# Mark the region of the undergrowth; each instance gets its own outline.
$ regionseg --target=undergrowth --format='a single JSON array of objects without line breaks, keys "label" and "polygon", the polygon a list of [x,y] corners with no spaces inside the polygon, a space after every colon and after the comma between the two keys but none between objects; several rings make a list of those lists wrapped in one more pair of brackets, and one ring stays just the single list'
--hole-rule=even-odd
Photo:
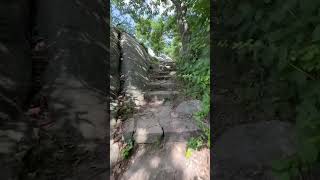
[{"label": "undergrowth", "polygon": [[[223,14],[219,14],[220,17],[227,17],[223,19],[223,28],[229,29],[228,34],[228,41],[220,41],[218,45],[232,49],[237,53],[240,62],[244,61],[258,65],[264,72],[262,77],[262,81],[270,80],[274,84],[282,83],[283,86],[275,91],[272,88],[267,90],[274,100],[274,98],[286,100],[294,107],[291,113],[295,122],[298,146],[297,152],[295,155],[279,161],[275,163],[275,171],[279,178],[284,180],[296,177],[298,169],[300,173],[311,168],[320,161],[319,153],[320,153],[320,71],[320,1],[304,0],[267,0],[263,1],[225,1],[222,10]],[[277,102],[272,102],[273,106],[279,106],[279,112],[284,108]]]},{"label": "undergrowth", "polygon": [[201,148],[205,146],[205,141],[206,137],[204,136],[199,136],[197,137],[192,137],[188,140],[187,145],[187,149],[185,154],[186,158],[190,158],[191,156],[193,151],[196,150],[200,150]]},{"label": "undergrowth", "polygon": [[208,126],[204,121],[208,116],[210,111],[210,68],[209,53],[208,49],[205,49],[200,57],[201,58],[194,59],[190,61],[184,61],[182,60],[177,62],[178,68],[178,77],[183,83],[186,88],[186,95],[192,97],[196,99],[200,99],[202,105],[200,111],[194,114],[197,124],[206,136],[207,144],[210,147],[210,130]]},{"label": "undergrowth", "polygon": [[122,156],[126,159],[128,159],[132,153],[133,147],[134,147],[134,143],[132,139],[131,139],[127,141],[125,146],[124,147],[121,151]]}]

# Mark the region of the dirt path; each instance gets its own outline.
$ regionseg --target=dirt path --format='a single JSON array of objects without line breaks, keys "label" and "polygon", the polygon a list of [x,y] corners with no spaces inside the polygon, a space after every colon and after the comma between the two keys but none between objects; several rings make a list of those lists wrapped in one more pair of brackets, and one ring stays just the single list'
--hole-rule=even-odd
[{"label": "dirt path", "polygon": [[139,112],[133,115],[133,117],[125,121],[123,128],[123,133],[125,140],[134,140],[136,147],[130,159],[122,162],[122,171],[119,167],[114,169],[114,178],[126,180],[150,180],[173,179],[180,180],[209,179],[209,158],[210,160],[209,149],[205,148],[199,151],[194,151],[190,157],[186,158],[185,154],[188,139],[201,133],[192,117],[192,113],[196,112],[200,107],[199,101],[184,101],[176,107],[174,105],[176,101],[180,102],[181,98],[177,89],[175,79],[175,64],[171,62],[160,63],[159,69],[154,69],[150,76],[151,80],[148,86],[150,90],[144,95],[149,103]]}]

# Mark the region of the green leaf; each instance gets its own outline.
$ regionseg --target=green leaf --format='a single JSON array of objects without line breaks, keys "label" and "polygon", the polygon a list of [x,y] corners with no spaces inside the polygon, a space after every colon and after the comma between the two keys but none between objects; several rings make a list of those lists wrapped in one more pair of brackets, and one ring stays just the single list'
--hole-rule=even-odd
[{"label": "green leaf", "polygon": [[290,180],[290,176],[289,172],[285,172],[281,173],[281,174],[278,178],[278,180]]},{"label": "green leaf", "polygon": [[288,51],[286,47],[281,47],[279,50],[279,62],[278,67],[281,71],[283,69],[287,66],[288,62],[287,55],[288,55]]},{"label": "green leaf", "polygon": [[288,169],[290,165],[288,162],[289,161],[281,160],[276,160],[272,162],[272,168],[277,171],[282,171]]},{"label": "green leaf", "polygon": [[267,4],[271,3],[271,0],[265,0],[263,1]]},{"label": "green leaf", "polygon": [[188,160],[191,156],[193,151],[191,150],[193,149],[188,148],[185,154],[185,156]]},{"label": "green leaf", "polygon": [[320,25],[316,26],[316,27],[313,32],[312,34],[313,40],[314,41],[320,41]]},{"label": "green leaf", "polygon": [[313,144],[306,141],[304,141],[300,144],[298,153],[303,162],[309,163],[313,163],[318,158],[318,154],[319,152],[316,146]]}]

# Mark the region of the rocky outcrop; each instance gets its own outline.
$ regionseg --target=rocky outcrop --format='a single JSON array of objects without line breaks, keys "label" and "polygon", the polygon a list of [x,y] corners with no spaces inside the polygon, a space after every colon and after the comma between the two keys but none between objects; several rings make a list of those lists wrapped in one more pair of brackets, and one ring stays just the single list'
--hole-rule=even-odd
[{"label": "rocky outcrop", "polygon": [[[111,52],[110,67],[110,91],[111,97],[110,118],[111,134],[113,134],[116,126],[119,122],[117,120],[117,109],[118,104],[117,97],[120,94],[125,96],[123,106],[130,106],[134,105],[139,106],[145,104],[145,99],[144,94],[149,77],[148,73],[150,65],[150,57],[146,50],[146,48],[142,45],[134,38],[125,32],[112,27],[110,37],[110,48]],[[120,153],[120,147],[118,142],[111,140],[110,143],[111,153],[110,160],[110,165],[112,166],[123,158]],[[134,104],[130,103],[134,101]]]},{"label": "rocky outcrop", "polygon": [[148,73],[150,65],[150,57],[146,51],[146,49],[138,43],[138,41],[126,33],[122,33],[121,38],[122,59],[121,64],[121,70],[123,77],[123,85],[122,89],[125,95],[131,99],[138,107],[145,104],[144,94],[146,89],[147,84],[149,81]]},{"label": "rocky outcrop", "polygon": [[296,143],[294,137],[294,130],[291,124],[278,121],[269,121],[271,122],[250,123],[252,124],[241,125],[230,129],[223,134],[216,141],[213,147],[214,162],[213,163],[213,175],[214,179],[229,180],[237,179],[242,180],[254,180],[258,179],[265,180],[272,180],[276,179],[272,175],[271,165],[273,160],[277,160],[294,154],[296,149]]},{"label": "rocky outcrop", "polygon": [[119,92],[120,88],[120,61],[121,53],[120,55],[121,50],[120,41],[120,35],[121,37],[120,31],[115,28],[111,28],[110,41],[110,85],[110,92],[112,99],[115,99]]},{"label": "rocky outcrop", "polygon": [[120,68],[121,48],[120,43],[120,39],[121,33],[118,29],[114,28],[111,28],[110,41],[110,92],[109,90],[111,99],[110,107],[110,127],[111,131],[110,134],[114,134],[114,127],[116,126],[117,118],[118,103],[117,96],[119,95],[120,91],[120,73],[121,75]]},{"label": "rocky outcrop", "polygon": [[[48,46],[48,54],[49,64],[44,74],[45,83],[40,93],[47,97],[48,111],[48,115],[47,119],[51,120],[50,125],[40,128],[45,128],[50,136],[58,137],[55,141],[65,144],[67,141],[73,148],[67,151],[59,149],[59,147],[49,149],[50,145],[45,145],[41,148],[45,149],[52,154],[56,154],[61,150],[60,156],[69,157],[69,161],[60,163],[55,159],[51,159],[40,168],[37,179],[42,179],[45,175],[46,168],[50,167],[50,161],[55,164],[55,168],[60,169],[68,169],[67,176],[72,179],[95,179],[100,180],[107,178],[107,144],[106,140],[108,135],[108,105],[106,97],[106,92],[108,89],[106,82],[108,54],[106,31],[108,33],[108,25],[106,19],[107,13],[105,5],[102,1],[88,1],[80,0],[76,1],[50,0],[37,1],[38,13],[36,17],[37,31],[38,35],[42,37]],[[86,156],[80,155],[71,156],[70,154],[79,154],[88,152]],[[60,179],[63,174],[56,173],[55,178]],[[91,169],[87,167],[93,165],[99,168]],[[81,162],[74,164],[81,156]]]},{"label": "rocky outcrop", "polygon": [[[35,97],[41,96],[45,102],[45,107],[40,107],[39,113],[45,116],[38,119],[32,127],[35,131],[44,128],[50,137],[55,137],[57,142],[62,143],[68,142],[72,144],[72,152],[89,152],[90,158],[81,161],[77,166],[60,163],[55,161],[57,168],[70,170],[68,176],[75,179],[105,179],[106,177],[91,175],[100,174],[91,171],[107,172],[107,141],[108,132],[108,111],[109,106],[106,95],[109,87],[114,101],[122,88],[125,95],[133,99],[140,106],[148,76],[149,63],[150,59],[146,49],[133,38],[126,33],[115,29],[111,30],[111,51],[110,72],[111,76],[110,87],[106,86],[107,65],[109,61],[107,39],[108,25],[106,4],[102,1],[89,1],[81,0],[69,1],[57,0],[23,1],[6,1],[0,3],[0,97],[0,119],[2,123],[0,132],[3,137],[0,142],[0,158],[4,157],[0,164],[2,179],[9,179],[14,173],[7,161],[16,145],[22,139],[29,139],[30,131],[26,118],[23,113],[27,98],[32,87],[32,69],[41,70],[41,82],[36,89],[40,91]],[[31,36],[37,36],[41,41],[41,47],[45,49],[45,55],[44,59],[48,60],[48,64],[37,68],[32,67]],[[39,154],[35,155],[36,151],[43,149],[51,154],[56,154],[61,152],[47,144],[36,146],[25,154],[24,162],[27,164],[33,162]],[[40,162],[31,168],[27,167],[22,174],[26,175],[34,171],[36,165],[40,170],[37,179],[42,179],[53,157],[47,157],[48,162]],[[101,167],[92,171],[86,167],[90,164]],[[31,3],[33,8],[32,12],[34,16],[30,23]],[[120,84],[120,76],[124,74],[123,85]],[[115,116],[116,108],[110,112]],[[69,156],[70,154],[63,152],[63,156]],[[54,144],[48,136],[47,140]]]},{"label": "rocky outcrop", "polygon": [[[31,135],[29,122],[23,113],[24,105],[26,103],[27,97],[31,89],[31,63],[30,48],[28,40],[29,30],[29,5],[27,0],[23,0],[21,1],[1,1],[0,4],[0,120],[1,124],[0,129],[0,169],[1,179],[6,180],[17,176],[19,168],[21,167],[21,158],[17,158],[16,153],[21,150],[25,150],[28,146]],[[22,144],[27,146],[21,146]]]}]

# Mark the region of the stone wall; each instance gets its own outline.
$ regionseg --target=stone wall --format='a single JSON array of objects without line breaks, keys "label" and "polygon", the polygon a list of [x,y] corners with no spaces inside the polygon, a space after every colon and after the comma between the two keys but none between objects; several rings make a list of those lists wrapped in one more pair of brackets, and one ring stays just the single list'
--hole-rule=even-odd
[{"label": "stone wall", "polygon": [[[20,156],[16,156],[18,144],[29,145],[28,140],[30,140],[30,127],[27,118],[23,115],[24,105],[27,100],[28,95],[31,89],[31,61],[29,41],[30,34],[29,27],[29,16],[30,8],[28,0],[20,0],[18,1],[1,1],[0,4],[0,120],[1,124],[0,129],[0,133],[1,137],[0,142],[0,169],[1,179],[8,179],[17,176],[18,169],[21,165],[21,158],[12,158]],[[20,146],[19,150],[23,150],[22,146]]]}]

